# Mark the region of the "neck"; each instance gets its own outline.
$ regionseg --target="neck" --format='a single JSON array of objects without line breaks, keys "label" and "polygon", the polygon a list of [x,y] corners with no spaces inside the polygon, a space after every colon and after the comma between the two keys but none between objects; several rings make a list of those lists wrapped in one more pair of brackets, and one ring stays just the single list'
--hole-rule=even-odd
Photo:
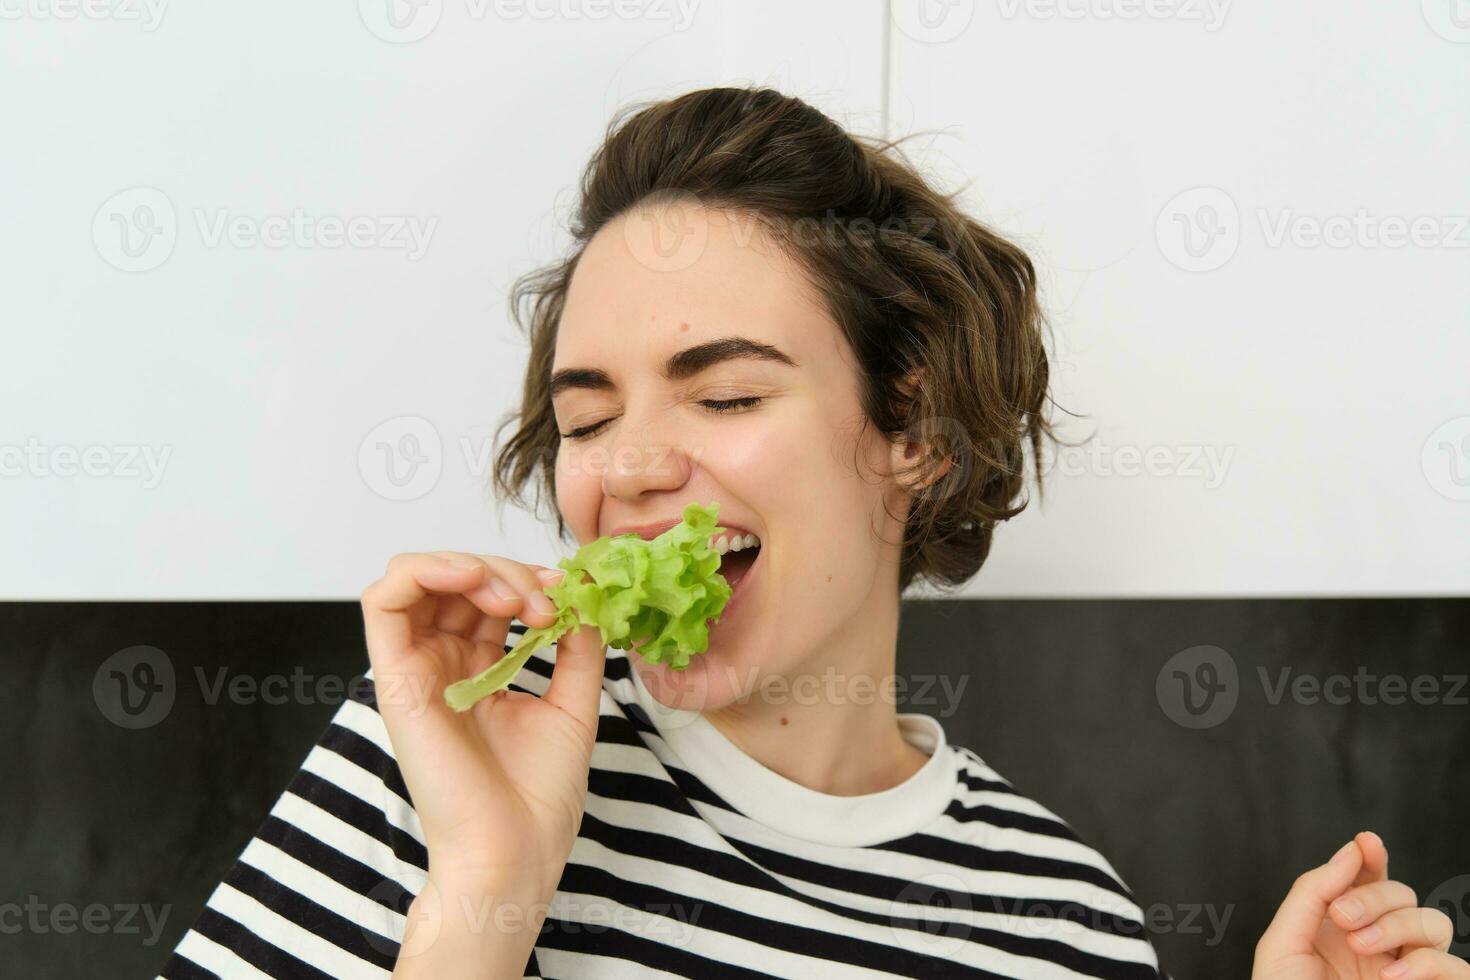
[{"label": "neck", "polygon": [[902,738],[894,697],[899,604],[895,582],[883,601],[875,594],[862,604],[863,613],[848,621],[799,672],[767,678],[751,697],[703,714],[717,730],[755,761],[804,787],[830,795],[849,796],[881,792],[906,780],[927,762],[928,756]]}]

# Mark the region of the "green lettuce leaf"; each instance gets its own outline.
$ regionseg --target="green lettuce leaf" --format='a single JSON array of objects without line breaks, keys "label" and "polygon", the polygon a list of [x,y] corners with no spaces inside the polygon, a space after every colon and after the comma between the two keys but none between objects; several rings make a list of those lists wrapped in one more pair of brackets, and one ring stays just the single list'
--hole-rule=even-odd
[{"label": "green lettuce leaf", "polygon": [[597,626],[604,646],[635,650],[651,663],[665,663],[675,670],[686,669],[692,656],[707,651],[709,639],[707,619],[717,622],[733,591],[719,571],[722,555],[708,546],[711,537],[727,529],[716,525],[719,503],[713,502],[707,507],[692,502],[683,511],[682,522],[647,542],[632,533],[598,538],[557,563],[567,573],[559,583],[544,590],[557,608],[557,619],[547,627],[528,629],[506,656],[476,676],[445,687],[445,701],[455,711],[465,711],[483,698],[506,687],[534,652],[579,626]]}]

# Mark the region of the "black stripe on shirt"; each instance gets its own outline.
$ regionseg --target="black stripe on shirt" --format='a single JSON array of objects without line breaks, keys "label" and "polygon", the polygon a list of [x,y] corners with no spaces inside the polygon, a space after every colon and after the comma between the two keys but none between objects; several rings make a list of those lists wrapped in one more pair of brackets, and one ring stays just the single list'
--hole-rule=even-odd
[{"label": "black stripe on shirt", "polygon": [[[665,770],[673,781],[691,802],[700,802],[736,813],[740,812],[688,771],[661,759],[646,736],[659,737],[657,731],[637,704],[622,705],[629,713],[629,718],[620,718],[608,715],[600,715],[597,739],[618,744],[640,745],[649,750],[653,757]],[[631,718],[634,711],[641,717],[641,721]]]},{"label": "black stripe on shirt", "polygon": [[392,824],[381,810],[312,772],[303,768],[293,777],[287,791],[310,802],[389,847],[399,860],[422,871],[427,871],[428,857],[426,848],[411,835]]},{"label": "black stripe on shirt", "polygon": [[961,823],[981,822],[994,826],[1013,829],[1079,843],[1079,838],[1069,826],[1054,819],[986,804],[966,805],[956,799],[951,802],[944,813]]},{"label": "black stripe on shirt", "polygon": [[268,818],[257,833],[258,838],[358,894],[371,897],[386,908],[405,915],[413,896],[392,878],[387,878],[379,871],[349,856],[298,827],[273,816]]},{"label": "black stripe on shirt", "polygon": [[923,833],[914,834],[873,846],[886,850],[962,866],[970,869],[1082,881],[1119,895],[1131,901],[1133,897],[1126,888],[1109,874],[1089,864],[1015,851],[990,849],[983,846]]},{"label": "black stripe on shirt", "polygon": [[400,770],[395,761],[375,743],[351,729],[333,722],[317,744],[332,751],[377,777],[412,808],[412,801]]},{"label": "black stripe on shirt", "polygon": [[337,980],[328,974],[299,959],[260,937],[241,924],[227,917],[213,908],[206,905],[193,927],[194,931],[227,949],[259,970],[273,977],[288,977],[306,980]]},{"label": "black stripe on shirt", "polygon": [[[732,854],[716,851],[664,834],[615,826],[586,814],[579,834],[617,853],[692,869],[730,884],[770,892],[838,916],[873,925],[886,925],[934,935],[936,929],[982,946],[1042,960],[1104,971],[1101,976],[1114,976],[1119,961],[1082,952],[1064,942],[1043,937],[1024,936],[968,923],[920,918],[854,908],[798,892],[763,868]],[[1056,918],[1059,910],[1065,918],[1099,918],[1119,927],[1100,931],[1138,935],[1142,924],[1122,925],[1131,921],[1059,900],[1017,899],[930,887],[925,890],[916,883],[870,872],[849,872],[863,877],[870,887],[852,888],[805,876],[812,883],[884,901],[920,906],[993,912],[1013,916]],[[805,945],[792,951],[804,952]]]},{"label": "black stripe on shirt", "polygon": [[564,950],[599,958],[603,957],[624,959],[636,965],[659,970],[680,976],[714,980],[765,980],[773,975],[710,959],[679,948],[599,924],[566,922],[548,917],[544,922],[537,943],[539,948]]},{"label": "black stripe on shirt", "polygon": [[263,871],[242,861],[237,863],[224,879],[228,884],[278,915],[352,955],[389,971],[394,968],[399,943],[371,930],[365,925],[343,917],[286,886]]},{"label": "black stripe on shirt", "polygon": [[160,980],[218,980],[218,974],[209,971],[178,953],[174,951],[159,974]]},{"label": "black stripe on shirt", "polygon": [[[763,946],[838,963],[856,965],[897,976],[930,977],[949,975],[1004,980],[1000,975],[898,947],[761,917],[702,899],[694,899],[663,888],[622,879],[603,869],[578,863],[568,863],[558,887],[563,892],[604,897],[633,908],[679,908],[691,913],[683,918],[691,927],[721,932]],[[598,928],[600,940],[618,931],[612,927],[578,925],[582,928]]]}]

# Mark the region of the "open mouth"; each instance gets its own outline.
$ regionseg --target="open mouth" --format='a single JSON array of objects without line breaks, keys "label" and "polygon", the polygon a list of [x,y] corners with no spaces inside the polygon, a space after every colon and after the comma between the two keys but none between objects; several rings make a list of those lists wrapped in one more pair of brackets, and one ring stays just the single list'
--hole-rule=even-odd
[{"label": "open mouth", "polygon": [[748,573],[756,561],[761,550],[759,547],[745,549],[739,552],[731,552],[722,556],[719,571],[733,589]]},{"label": "open mouth", "polygon": [[732,593],[721,613],[720,620],[727,618],[745,592],[754,571],[760,563],[764,549],[758,545],[754,547],[748,547],[738,552],[729,552],[722,556],[719,572],[731,587]]}]

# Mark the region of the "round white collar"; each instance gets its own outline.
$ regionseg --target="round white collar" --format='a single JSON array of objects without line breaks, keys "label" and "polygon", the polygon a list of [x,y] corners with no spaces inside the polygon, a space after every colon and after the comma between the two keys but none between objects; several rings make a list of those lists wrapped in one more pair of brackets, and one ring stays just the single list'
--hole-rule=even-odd
[{"label": "round white collar", "polygon": [[752,820],[792,837],[827,845],[866,846],[916,833],[943,813],[955,796],[957,764],[940,721],[921,713],[899,713],[897,717],[904,739],[930,756],[929,761],[902,783],[875,793],[851,796],[832,795],[812,790],[764,766],[733,743],[697,710],[667,708],[654,699],[630,661],[629,666],[631,694],[684,768],[727,802]]}]

